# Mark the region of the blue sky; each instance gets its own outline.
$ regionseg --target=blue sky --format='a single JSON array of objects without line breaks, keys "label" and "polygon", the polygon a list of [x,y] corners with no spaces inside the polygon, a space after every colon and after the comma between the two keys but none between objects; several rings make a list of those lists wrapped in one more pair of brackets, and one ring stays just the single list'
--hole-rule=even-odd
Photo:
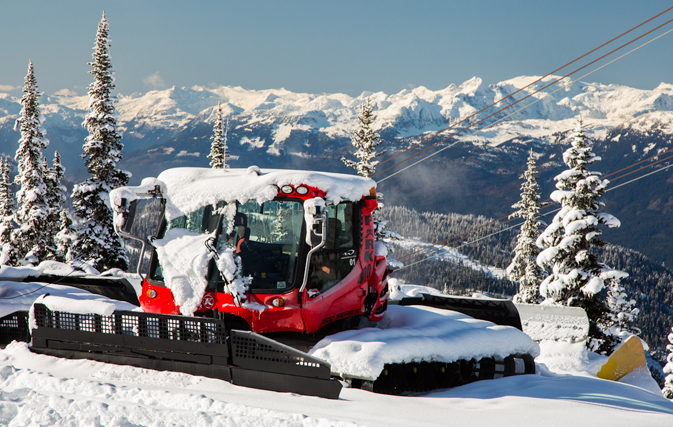
[{"label": "blue sky", "polygon": [[[253,89],[284,88],[298,92],[359,94],[363,91],[395,92],[422,85],[434,91],[476,76],[491,84],[517,76],[545,74],[672,5],[670,1],[574,0],[492,0],[452,1],[417,0],[267,1],[178,0],[56,1],[17,0],[0,2],[0,90],[19,95],[29,59],[33,59],[39,88],[49,96],[58,91],[83,94],[92,77],[87,73],[98,22],[105,9],[110,25],[112,45],[111,51],[118,93],[127,94],[174,86],[229,85]],[[591,76],[588,81],[622,84],[650,90],[663,81],[673,84],[673,33]],[[673,10],[655,21],[648,29],[673,17]]]}]

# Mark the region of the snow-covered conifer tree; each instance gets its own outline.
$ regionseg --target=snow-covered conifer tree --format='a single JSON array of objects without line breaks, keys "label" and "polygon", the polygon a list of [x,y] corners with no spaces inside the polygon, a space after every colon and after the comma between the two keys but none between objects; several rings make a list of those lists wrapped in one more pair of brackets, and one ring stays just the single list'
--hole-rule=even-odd
[{"label": "snow-covered conifer tree", "polygon": [[342,156],[342,161],[349,167],[356,169],[357,173],[362,176],[369,178],[374,174],[379,161],[374,159],[384,154],[385,151],[376,152],[375,148],[381,144],[380,135],[370,127],[376,118],[373,112],[373,108],[370,103],[370,99],[368,97],[366,103],[360,106],[360,113],[357,117],[359,121],[359,128],[351,138],[352,145],[357,148],[355,155],[359,160],[357,163]]},{"label": "snow-covered conifer tree", "polygon": [[607,296],[607,302],[609,310],[608,315],[610,328],[605,333],[616,337],[620,342],[632,335],[639,335],[641,331],[634,326],[635,319],[639,312],[639,308],[635,308],[636,301],[628,296],[623,285],[620,278],[614,278],[609,281]]},{"label": "snow-covered conifer tree", "polygon": [[16,266],[18,263],[18,256],[13,237],[14,232],[13,223],[13,218],[15,206],[14,197],[10,189],[11,181],[11,165],[6,157],[0,160],[0,265]]},{"label": "snow-covered conifer tree", "polygon": [[45,183],[47,186],[47,200],[49,211],[47,218],[47,223],[45,226],[48,230],[50,245],[49,249],[50,257],[61,261],[55,243],[56,234],[61,230],[60,221],[60,215],[64,208],[64,203],[66,198],[65,193],[67,190],[61,183],[65,173],[65,169],[61,163],[59,151],[56,151],[51,169],[46,166],[46,158],[44,161],[44,170],[47,171],[45,178]]},{"label": "snow-covered conifer tree", "polygon": [[90,176],[87,180],[74,186],[72,195],[74,211],[76,218],[77,237],[73,245],[77,248],[78,254],[77,258],[91,265],[100,271],[112,268],[127,269],[128,259],[122,241],[114,232],[112,211],[109,206],[109,192],[113,189],[127,184],[130,174],[126,171],[117,168],[117,163],[121,160],[123,146],[117,124],[118,118],[113,105],[118,100],[110,94],[114,87],[114,80],[109,52],[109,31],[107,18],[104,13],[99,24],[94,48],[93,61],[88,64],[94,68],[89,72],[94,75],[94,80],[88,89],[90,113],[86,117],[83,123],[89,133],[84,143],[82,156]]},{"label": "snow-covered conifer tree", "polygon": [[[385,151],[378,152],[374,149],[382,143],[378,133],[374,131],[371,127],[376,118],[369,98],[367,98],[366,103],[360,106],[360,113],[357,117],[359,122],[359,128],[350,139],[352,144],[356,149],[355,156],[360,160],[357,162],[342,157],[342,160],[347,166],[355,169],[359,175],[369,178],[374,174],[379,161],[374,159],[384,154]],[[379,204],[376,210],[373,214],[375,233],[375,240],[385,245],[385,252],[392,254],[394,251],[394,246],[386,241],[402,239],[400,235],[390,230],[384,230],[388,221],[381,218],[377,214],[384,206],[382,202],[383,198],[383,194],[378,192],[377,199]],[[390,268],[402,267],[402,263],[389,256],[387,260]]]},{"label": "snow-covered conifer tree", "polygon": [[226,126],[223,130],[223,121],[221,103],[218,103],[217,116],[213,131],[213,135],[211,138],[211,152],[207,157],[211,159],[210,166],[215,169],[229,169],[228,160],[230,156],[227,144],[228,120],[227,121]]},{"label": "snow-covered conifer tree", "polygon": [[73,222],[69,216],[68,212],[65,210],[61,210],[59,216],[58,224],[60,229],[55,236],[56,251],[58,260],[71,264],[75,263],[78,260],[75,255],[75,251],[73,247],[73,243],[77,237],[77,232],[73,226]]},{"label": "snow-covered conifer tree", "polygon": [[604,205],[599,199],[604,193],[609,181],[600,179],[600,173],[590,171],[586,168],[601,159],[592,152],[593,142],[586,136],[581,118],[576,129],[570,138],[571,147],[566,150],[563,155],[564,162],[570,168],[555,177],[557,190],[551,194],[551,199],[561,204],[561,209],[537,240],[538,247],[545,248],[537,257],[538,264],[542,267],[551,266],[551,274],[540,284],[540,294],[546,298],[546,303],[582,307],[587,313],[590,323],[588,348],[603,353],[610,352],[615,343],[614,338],[605,334],[604,330],[609,326],[608,307],[600,296],[605,281],[627,277],[626,273],[612,269],[598,261],[597,256],[590,252],[591,247],[605,245],[600,238],[602,232],[599,226],[618,227],[621,223],[610,214],[598,212]]},{"label": "snow-covered conifer tree", "polygon": [[292,209],[292,204],[285,202],[281,202],[276,216],[275,224],[271,231],[275,243],[287,243],[292,242],[294,237],[290,234],[293,230],[292,223],[292,218],[293,214]]},{"label": "snow-covered conifer tree", "polygon": [[519,291],[514,297],[514,302],[536,304],[540,302],[539,286],[544,278],[544,270],[537,264],[536,260],[540,250],[536,244],[537,239],[541,233],[540,207],[539,203],[540,197],[540,187],[537,181],[538,173],[532,149],[527,162],[527,169],[522,177],[524,181],[521,186],[521,200],[511,207],[518,210],[509,216],[512,218],[523,218],[524,222],[521,227],[514,252],[514,257],[511,263],[506,269],[510,280],[519,284]]},{"label": "snow-covered conifer tree", "polygon": [[671,332],[668,336],[669,344],[665,347],[669,352],[667,359],[667,364],[664,366],[663,371],[668,374],[665,379],[665,384],[662,390],[663,395],[668,399],[673,399],[673,327]]},{"label": "snow-covered conifer tree", "polygon": [[17,200],[17,209],[13,218],[19,227],[14,230],[13,240],[18,251],[19,260],[23,264],[37,264],[47,253],[47,248],[49,244],[48,233],[44,226],[48,216],[47,189],[44,181],[43,156],[42,152],[48,144],[42,124],[43,120],[38,101],[39,95],[34,73],[33,64],[30,60],[23,90],[24,95],[21,100],[22,108],[14,128],[20,130],[21,136],[15,158],[17,162],[17,173],[15,181],[19,188],[16,194]]}]

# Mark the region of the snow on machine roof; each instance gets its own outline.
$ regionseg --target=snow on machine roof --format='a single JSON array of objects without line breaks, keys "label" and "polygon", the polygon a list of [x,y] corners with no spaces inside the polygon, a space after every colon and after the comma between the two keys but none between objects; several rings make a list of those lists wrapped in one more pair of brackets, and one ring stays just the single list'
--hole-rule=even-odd
[{"label": "snow on machine roof", "polygon": [[354,175],[311,171],[268,169],[259,169],[256,165],[245,169],[177,168],[165,170],[156,178],[145,178],[139,187],[122,187],[111,191],[112,205],[120,206],[121,197],[130,200],[137,198],[135,193],[141,193],[153,189],[155,185],[159,185],[166,201],[166,215],[168,220],[181,216],[205,206],[215,204],[220,201],[232,202],[237,201],[244,203],[251,199],[260,202],[271,200],[278,194],[278,187],[289,184],[295,186],[302,184],[320,189],[326,193],[326,202],[336,204],[343,200],[356,201],[370,194],[370,190],[377,185],[374,180]]}]

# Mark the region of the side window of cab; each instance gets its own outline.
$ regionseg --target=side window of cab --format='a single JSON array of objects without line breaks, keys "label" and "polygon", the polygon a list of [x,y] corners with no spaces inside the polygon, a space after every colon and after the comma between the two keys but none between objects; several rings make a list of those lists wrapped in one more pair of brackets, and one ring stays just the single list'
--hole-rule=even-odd
[{"label": "side window of cab", "polygon": [[325,245],[311,257],[311,267],[309,272],[308,289],[318,289],[321,293],[328,290],[337,284],[350,273],[357,263],[358,249],[355,243],[356,239],[354,217],[354,204],[350,202],[346,202],[336,205],[327,206],[328,213],[327,234]]}]

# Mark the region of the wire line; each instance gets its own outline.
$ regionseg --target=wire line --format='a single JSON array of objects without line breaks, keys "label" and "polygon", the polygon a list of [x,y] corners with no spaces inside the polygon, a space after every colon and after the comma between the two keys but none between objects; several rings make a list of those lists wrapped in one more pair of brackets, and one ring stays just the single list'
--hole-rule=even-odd
[{"label": "wire line", "polygon": [[[456,132],[426,148],[414,154],[379,172],[371,176],[375,177],[394,168],[399,165],[442,143],[463,132],[479,124],[505,110],[534,95],[543,90],[548,88],[575,73],[599,61],[621,49],[672,22],[672,19],[643,34],[602,56],[575,70],[539,89],[505,107],[474,123]],[[620,59],[638,49],[648,44],[648,42],[612,61],[596,70],[595,71]],[[651,42],[670,32],[669,31],[651,40]]]},{"label": "wire line", "polygon": [[[673,164],[669,165],[649,173],[633,179],[629,181],[618,185],[606,190],[608,192],[637,181],[644,178],[663,171],[673,167]],[[465,246],[478,242],[482,240],[512,229],[522,225],[524,223],[522,222],[501,230],[494,233],[479,238],[469,242],[466,242],[454,248],[455,249],[459,249]],[[422,259],[411,264],[405,265],[395,270],[398,271],[408,268],[425,261],[433,259],[440,255],[438,253]],[[546,216],[552,213],[559,211],[560,207],[550,211],[548,211],[540,216]],[[443,248],[437,248],[437,252]]]},{"label": "wire line", "polygon": [[579,57],[554,70],[512,93],[501,99],[480,110],[444,129],[437,132],[431,136],[415,144],[403,151],[379,163],[379,165],[383,164],[434,138],[444,132],[453,128],[457,125],[496,105],[529,87],[541,81],[545,78],[550,76],[554,73],[572,64],[604,47],[609,44],[627,34],[673,9],[673,7],[670,7],[662,12],[608,41]]},{"label": "wire line", "polygon": [[[672,32],[672,29],[660,35],[603,65],[581,76],[575,80],[568,83],[567,85],[547,94],[527,105],[507,115],[480,129],[476,130],[472,133],[463,137],[416,162],[377,181],[380,183],[396,175],[409,169],[414,166],[443,151],[452,147],[470,137],[489,128],[519,112],[543,100],[557,92],[592,74],[626,56],[662,37]],[[458,132],[406,159],[405,161],[424,151],[437,145],[447,140],[461,132]],[[392,168],[389,168],[381,172],[384,172]],[[504,107],[501,111],[509,107]],[[536,91],[532,95],[540,91]],[[478,121],[475,125],[479,123]]]}]

